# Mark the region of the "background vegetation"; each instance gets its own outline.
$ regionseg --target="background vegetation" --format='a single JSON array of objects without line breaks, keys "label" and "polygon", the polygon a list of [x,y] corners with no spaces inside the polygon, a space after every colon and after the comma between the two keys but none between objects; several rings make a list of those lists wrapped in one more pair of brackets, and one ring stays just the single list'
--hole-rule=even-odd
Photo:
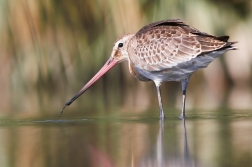
[{"label": "background vegetation", "polygon": [[[71,0],[1,0],[0,5],[0,111],[0,116],[10,116],[14,115],[25,116],[57,115],[64,103],[76,93],[98,70],[109,57],[114,41],[123,34],[136,32],[146,24],[160,20],[175,18],[183,19],[190,25],[204,32],[216,35],[230,35],[230,41],[239,41],[237,46],[239,50],[229,52],[215,61],[206,69],[196,72],[192,77],[188,87],[187,109],[216,109],[220,108],[241,109],[252,109],[251,79],[252,31],[252,0],[189,0],[185,1],[181,0],[158,1],[144,0],[95,0],[91,1]],[[131,77],[128,71],[127,63],[123,63],[112,70],[99,81],[79,99],[71,105],[71,111],[64,114],[90,114],[94,113],[101,114],[122,111],[128,112],[145,111],[151,108],[158,110],[156,91],[153,83],[142,83]],[[165,108],[181,108],[181,94],[180,83],[170,82],[163,84],[162,90]]]}]

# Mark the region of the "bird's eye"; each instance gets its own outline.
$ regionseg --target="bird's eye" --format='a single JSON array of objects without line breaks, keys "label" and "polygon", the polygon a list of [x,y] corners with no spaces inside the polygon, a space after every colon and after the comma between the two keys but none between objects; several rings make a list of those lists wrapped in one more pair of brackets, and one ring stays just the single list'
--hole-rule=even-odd
[{"label": "bird's eye", "polygon": [[123,43],[119,43],[118,45],[119,49],[121,47],[123,47]]}]

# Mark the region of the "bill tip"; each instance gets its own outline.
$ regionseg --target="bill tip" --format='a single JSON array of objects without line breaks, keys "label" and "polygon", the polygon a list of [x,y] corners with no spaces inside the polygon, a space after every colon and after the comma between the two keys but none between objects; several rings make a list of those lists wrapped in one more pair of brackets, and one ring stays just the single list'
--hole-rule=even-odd
[{"label": "bill tip", "polygon": [[60,118],[64,110],[67,105],[65,104],[61,111],[59,115]]}]

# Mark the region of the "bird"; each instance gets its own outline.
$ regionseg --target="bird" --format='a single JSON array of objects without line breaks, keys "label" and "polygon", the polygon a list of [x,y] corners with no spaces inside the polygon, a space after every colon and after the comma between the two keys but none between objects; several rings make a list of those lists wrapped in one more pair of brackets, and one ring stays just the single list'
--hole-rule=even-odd
[{"label": "bird", "polygon": [[164,119],[165,116],[163,107],[160,87],[162,82],[173,81],[181,82],[182,92],[182,111],[180,117],[181,119],[185,119],[185,107],[187,87],[191,76],[196,70],[205,68],[214,60],[229,50],[234,50],[238,49],[232,45],[238,42],[228,42],[229,36],[214,36],[198,30],[188,25],[182,19],[172,19],[168,20],[163,20],[149,24],[140,29],[137,33],[124,35],[115,41],[111,55],[104,65],[84,87],[74,96],[68,101],[65,104],[61,111],[59,117],[63,112],[64,108],[68,106],[86,91],[92,85],[107,72],[117,64],[126,61],[128,61],[129,72],[136,78],[142,81],[154,81],[157,91],[160,116],[160,119]]}]

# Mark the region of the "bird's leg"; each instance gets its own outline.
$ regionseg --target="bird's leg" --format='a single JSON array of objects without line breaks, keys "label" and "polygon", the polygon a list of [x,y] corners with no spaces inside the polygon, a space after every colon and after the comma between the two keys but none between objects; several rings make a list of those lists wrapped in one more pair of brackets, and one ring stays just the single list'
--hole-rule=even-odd
[{"label": "bird's leg", "polygon": [[164,119],[165,115],[164,114],[162,102],[161,92],[160,87],[161,83],[159,82],[155,82],[156,87],[157,89],[158,99],[160,110],[160,119]]},{"label": "bird's leg", "polygon": [[182,91],[183,95],[182,100],[182,112],[180,116],[181,119],[184,119],[185,117],[185,108],[186,94],[187,87],[189,80],[189,78],[186,79],[181,81]]}]

